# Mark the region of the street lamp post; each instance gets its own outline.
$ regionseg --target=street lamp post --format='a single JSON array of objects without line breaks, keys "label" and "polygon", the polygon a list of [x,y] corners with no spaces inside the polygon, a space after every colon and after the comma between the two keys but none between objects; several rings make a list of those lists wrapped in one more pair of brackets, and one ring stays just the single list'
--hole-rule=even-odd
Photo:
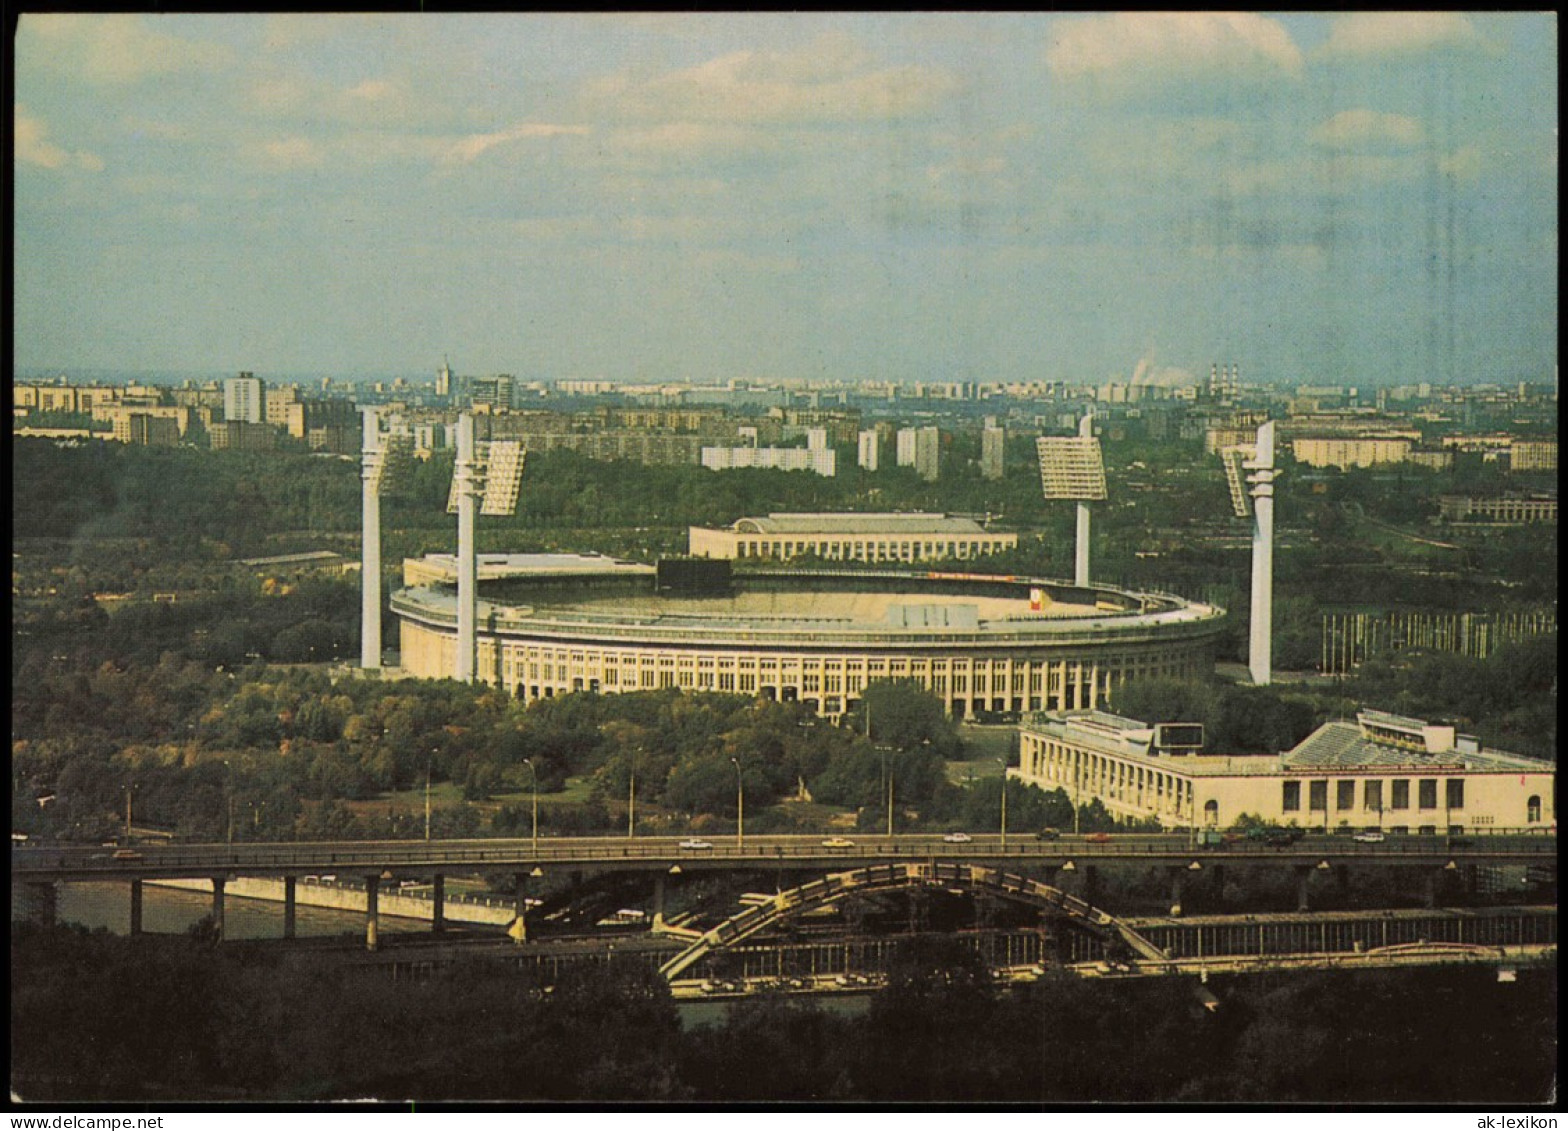
[{"label": "street lamp post", "polygon": [[531,774],[531,807],[532,811],[531,842],[532,851],[537,853],[538,845],[538,804],[537,771],[532,759],[526,758],[522,760],[529,767]]},{"label": "street lamp post", "polygon": [[743,779],[741,766],[737,758],[731,756],[730,760],[736,769],[737,775],[737,841],[740,848],[744,848],[744,800]]},{"label": "street lamp post", "polygon": [[234,797],[232,764],[225,758],[227,805],[227,842],[231,845],[234,841]]},{"label": "street lamp post", "polygon": [[431,840],[431,777],[432,769],[431,764],[427,761],[427,771],[425,787],[425,834],[424,838],[427,843]]},{"label": "street lamp post", "polygon": [[886,750],[881,751],[883,766],[883,775],[885,779],[886,799],[886,835],[891,838],[894,834],[894,801],[895,791],[893,774]]},{"label": "street lamp post", "polygon": [[635,834],[635,800],[636,770],[636,751],[634,747],[630,754],[629,790],[628,799],[628,816],[627,837],[632,838]]},{"label": "street lamp post", "polygon": [[132,793],[137,786],[133,783],[125,787],[126,810],[125,827],[125,843],[128,847],[132,842]]},{"label": "street lamp post", "polygon": [[1007,848],[1007,763],[1005,759],[997,758],[996,760],[1003,770],[1001,781],[1000,841],[1001,850],[1005,852]]}]

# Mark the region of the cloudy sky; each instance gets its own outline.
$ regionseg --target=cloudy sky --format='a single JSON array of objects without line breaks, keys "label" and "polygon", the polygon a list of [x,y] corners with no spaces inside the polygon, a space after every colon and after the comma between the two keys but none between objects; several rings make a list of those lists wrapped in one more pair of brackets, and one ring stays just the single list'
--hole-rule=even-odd
[{"label": "cloudy sky", "polygon": [[1239,362],[1247,379],[1384,383],[1552,379],[1556,357],[1558,100],[1555,16],[1534,14],[696,15],[23,16],[16,38],[14,355],[18,366],[350,375],[432,372],[446,354],[457,371],[554,378],[1125,379],[1139,362],[1205,372],[1211,362]]}]

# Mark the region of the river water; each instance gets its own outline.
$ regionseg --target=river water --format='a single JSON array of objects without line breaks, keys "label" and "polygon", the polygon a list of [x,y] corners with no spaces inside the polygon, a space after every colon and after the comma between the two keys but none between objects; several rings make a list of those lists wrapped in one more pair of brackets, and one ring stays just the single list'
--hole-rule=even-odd
[{"label": "river water", "polygon": [[[127,883],[62,883],[57,885],[56,919],[63,924],[76,924],[92,929],[103,928],[120,935],[129,933],[130,897]],[[147,933],[182,934],[211,910],[211,897],[207,893],[143,884],[143,928]],[[226,935],[233,940],[282,937],[282,904],[225,895]],[[353,911],[297,905],[296,925],[299,936],[329,936],[347,934],[363,937],[364,915]],[[727,1002],[677,1001],[676,1009],[686,1027],[723,1024],[730,1007]],[[858,1016],[869,1006],[869,994],[828,994],[813,996],[813,1003],[830,1012]],[[429,930],[429,922],[381,915],[380,928],[383,933]],[[11,902],[12,921],[22,919],[26,912],[20,889],[14,889]]]},{"label": "river water", "polygon": [[[130,893],[128,883],[58,883],[55,919],[62,924],[78,924],[90,929],[105,928],[118,935],[130,932]],[[211,896],[207,893],[143,884],[143,929],[149,933],[182,934],[211,911]],[[225,895],[225,934],[232,939],[281,938],[283,931],[283,904]],[[296,929],[299,936],[364,935],[365,925],[363,912],[297,905]],[[381,915],[379,926],[382,932],[430,930],[427,921]],[[20,887],[13,889],[10,911],[13,921],[24,917],[25,907]]]}]

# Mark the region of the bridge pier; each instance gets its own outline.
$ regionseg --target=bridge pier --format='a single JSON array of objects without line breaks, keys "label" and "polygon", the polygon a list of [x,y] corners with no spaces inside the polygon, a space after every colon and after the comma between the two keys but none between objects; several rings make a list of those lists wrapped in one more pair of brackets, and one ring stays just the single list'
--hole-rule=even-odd
[{"label": "bridge pier", "polygon": [[1222,909],[1224,904],[1225,864],[1219,863],[1210,866],[1212,893],[1216,909]]},{"label": "bridge pier", "polygon": [[213,887],[211,916],[213,923],[217,940],[221,942],[225,936],[225,898],[226,878],[220,877],[214,877],[211,882]]},{"label": "bridge pier", "polygon": [[1297,912],[1304,912],[1310,911],[1309,884],[1314,868],[1309,865],[1296,865],[1294,869],[1296,881],[1296,894]]},{"label": "bridge pier", "polygon": [[518,928],[515,938],[520,943],[527,940],[527,889],[529,874],[524,872],[516,872],[515,879],[514,913]]},{"label": "bridge pier", "polygon": [[434,873],[432,883],[432,931],[437,933],[445,931],[444,908],[444,873]]},{"label": "bridge pier", "polygon": [[366,949],[375,952],[379,947],[379,890],[380,878],[379,874],[365,876],[366,908]]},{"label": "bridge pier", "polygon": [[139,879],[133,879],[130,883],[130,915],[129,932],[132,936],[143,934],[143,882]]},{"label": "bridge pier", "polygon": [[1425,880],[1423,888],[1423,906],[1429,909],[1438,907],[1438,896],[1443,876],[1443,870],[1430,868],[1425,871]]},{"label": "bridge pier", "polygon": [[284,894],[283,935],[284,939],[295,939],[297,932],[297,877],[290,875],[284,877]]},{"label": "bridge pier", "polygon": [[1184,886],[1184,874],[1187,868],[1180,866],[1172,866],[1167,869],[1170,876],[1170,914],[1174,917],[1180,916],[1182,912],[1182,901]]},{"label": "bridge pier", "polygon": [[53,927],[56,922],[58,895],[56,884],[50,880],[42,882],[28,882],[23,885],[24,906],[26,917],[44,927]]},{"label": "bridge pier", "polygon": [[665,928],[666,875],[661,872],[655,874],[651,924],[651,932],[658,933]]},{"label": "bridge pier", "polygon": [[1091,864],[1083,866],[1081,873],[1083,877],[1083,900],[1087,903],[1094,905],[1098,892],[1098,867]]}]

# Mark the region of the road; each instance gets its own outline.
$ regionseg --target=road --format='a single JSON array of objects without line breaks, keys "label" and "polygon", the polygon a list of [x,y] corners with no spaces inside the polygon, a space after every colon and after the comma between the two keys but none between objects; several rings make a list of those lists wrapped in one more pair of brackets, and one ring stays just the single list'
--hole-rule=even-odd
[{"label": "road", "polygon": [[568,867],[580,871],[666,870],[679,863],[682,871],[722,870],[748,867],[847,868],[892,861],[1014,862],[1042,866],[1129,863],[1187,865],[1193,861],[1294,864],[1556,863],[1556,834],[1476,836],[1454,845],[1444,836],[1391,836],[1382,843],[1363,843],[1345,835],[1312,834],[1285,848],[1244,841],[1208,850],[1192,846],[1185,834],[1114,834],[1104,841],[1073,835],[1042,841],[1030,835],[979,834],[962,843],[948,842],[941,834],[857,835],[838,847],[822,836],[778,835],[704,838],[694,847],[689,837],[555,837],[481,840],[149,845],[127,850],[111,846],[12,846],[12,881],[176,878],[239,875],[266,876],[339,874],[408,876],[450,872],[530,871],[536,867]]}]

